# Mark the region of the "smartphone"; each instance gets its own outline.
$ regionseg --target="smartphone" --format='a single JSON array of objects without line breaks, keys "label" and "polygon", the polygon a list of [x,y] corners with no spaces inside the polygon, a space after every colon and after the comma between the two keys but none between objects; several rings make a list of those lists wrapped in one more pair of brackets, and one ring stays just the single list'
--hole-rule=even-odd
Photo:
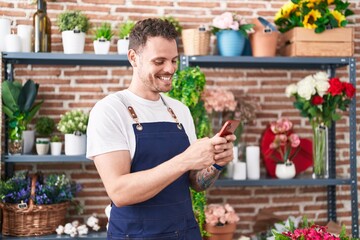
[{"label": "smartphone", "polygon": [[219,133],[219,136],[222,137],[232,134],[234,134],[235,131],[238,126],[239,126],[240,122],[239,120],[227,120],[222,127]]}]

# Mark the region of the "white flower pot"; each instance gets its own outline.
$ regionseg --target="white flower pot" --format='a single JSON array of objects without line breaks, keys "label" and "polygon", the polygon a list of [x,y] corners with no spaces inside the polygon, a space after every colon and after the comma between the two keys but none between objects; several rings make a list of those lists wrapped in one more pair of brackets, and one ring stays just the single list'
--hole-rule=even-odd
[{"label": "white flower pot", "polygon": [[280,163],[276,165],[276,169],[275,172],[276,177],[280,179],[291,179],[295,177],[296,173],[295,165],[291,162],[290,164]]},{"label": "white flower pot", "polygon": [[117,46],[118,54],[127,54],[129,45],[129,40],[127,39],[119,39],[117,43]]},{"label": "white flower pot", "polygon": [[23,146],[23,154],[28,154],[32,152],[34,146],[35,138],[35,130],[26,130],[22,132]]},{"label": "white flower pot", "polygon": [[83,135],[78,136],[74,134],[65,134],[65,155],[84,155],[86,152],[86,134],[81,134]]},{"label": "white flower pot", "polygon": [[44,155],[48,154],[49,150],[50,142],[49,138],[36,138],[36,150],[38,155]]},{"label": "white flower pot", "polygon": [[51,155],[61,155],[62,146],[62,142],[51,142],[50,145]]},{"label": "white flower pot", "polygon": [[93,42],[94,46],[94,50],[95,54],[107,54],[109,53],[110,45],[110,41],[106,41],[96,40]]},{"label": "white flower pot", "polygon": [[62,38],[64,53],[67,54],[81,54],[84,52],[85,40],[85,33],[81,32],[67,31],[63,31],[62,34]]}]

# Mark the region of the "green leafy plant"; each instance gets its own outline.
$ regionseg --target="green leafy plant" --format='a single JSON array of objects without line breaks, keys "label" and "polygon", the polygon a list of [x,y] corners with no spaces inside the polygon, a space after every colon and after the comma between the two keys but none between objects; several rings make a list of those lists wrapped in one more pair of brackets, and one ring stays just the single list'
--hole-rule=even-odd
[{"label": "green leafy plant", "polygon": [[167,21],[172,24],[175,28],[179,36],[181,36],[182,30],[182,26],[181,26],[179,21],[173,17],[171,16],[165,16],[161,17],[161,19]]},{"label": "green leafy plant", "polygon": [[60,32],[78,30],[85,33],[90,29],[90,25],[88,17],[79,11],[65,11],[58,16],[57,20],[57,24],[59,28]]},{"label": "green leafy plant", "polygon": [[112,37],[115,34],[112,31],[111,25],[108,23],[102,23],[100,27],[98,27],[95,31],[95,35],[94,40],[105,40],[110,41]]},{"label": "green leafy plant", "polygon": [[63,115],[61,115],[61,118],[57,126],[57,129],[61,132],[65,134],[78,134],[76,133],[86,134],[86,132],[88,121],[89,115],[81,110],[72,110],[67,112]]},{"label": "green leafy plant", "polygon": [[57,135],[55,135],[51,137],[50,142],[61,142],[61,140],[59,136]]},{"label": "green leafy plant", "polygon": [[38,118],[35,125],[35,129],[38,134],[43,137],[49,137],[53,131],[54,131],[56,126],[55,125],[55,121],[51,118],[44,116],[39,118]]},{"label": "green leafy plant", "polygon": [[[195,123],[196,133],[198,138],[202,138],[211,135],[211,131],[210,122],[205,109],[203,100],[201,99],[201,95],[204,89],[206,83],[205,74],[201,71],[199,67],[188,67],[182,70],[178,70],[174,76],[172,84],[172,90],[168,94],[169,96],[179,100],[187,106],[188,106],[190,110]],[[191,189],[193,208],[202,236],[208,236],[207,232],[204,230],[205,218],[206,195],[205,191],[201,192],[197,192]]]},{"label": "green leafy plant", "polygon": [[35,83],[33,80],[29,79],[23,86],[20,82],[14,81],[6,81],[8,80],[2,82],[2,109],[6,116],[8,117],[7,122],[9,129],[9,139],[12,140],[21,139],[22,132],[28,129],[28,125],[39,110],[43,101],[34,104],[38,92],[39,84]]},{"label": "green leafy plant", "polygon": [[338,0],[319,0],[315,1],[311,0],[291,0],[283,5],[280,10],[276,13],[275,17],[274,22],[278,27],[279,31],[284,33],[290,30],[295,27],[302,27],[315,30],[315,33],[320,33],[324,31],[329,28],[338,28],[345,27],[348,23],[346,17],[354,14],[354,12],[349,9],[350,3],[346,1]]},{"label": "green leafy plant", "polygon": [[131,31],[134,27],[136,23],[133,21],[130,20],[126,21],[120,24],[118,28],[118,33],[119,39],[124,39],[128,38]]}]

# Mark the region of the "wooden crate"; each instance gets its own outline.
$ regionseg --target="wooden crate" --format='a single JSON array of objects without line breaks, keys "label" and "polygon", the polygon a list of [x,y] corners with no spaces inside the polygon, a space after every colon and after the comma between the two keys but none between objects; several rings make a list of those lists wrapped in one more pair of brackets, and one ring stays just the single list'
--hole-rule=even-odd
[{"label": "wooden crate", "polygon": [[327,57],[333,57],[337,56],[346,57],[353,56],[354,52],[354,43],[353,41],[354,37],[353,28],[339,28],[328,30],[326,30],[322,33],[318,34],[314,32],[314,30],[297,27],[282,35],[280,43],[280,54],[286,56],[304,56]]}]

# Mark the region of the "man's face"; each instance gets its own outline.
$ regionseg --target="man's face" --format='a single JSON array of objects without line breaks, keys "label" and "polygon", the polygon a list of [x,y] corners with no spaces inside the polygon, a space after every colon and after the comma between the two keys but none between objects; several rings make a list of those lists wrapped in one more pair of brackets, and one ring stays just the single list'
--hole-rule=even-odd
[{"label": "man's face", "polygon": [[136,59],[136,67],[134,68],[136,80],[137,84],[140,88],[142,92],[146,97],[149,94],[154,96],[161,92],[167,92],[171,90],[172,84],[172,78],[177,68],[177,62],[178,54],[176,42],[175,40],[168,40],[161,37],[153,37],[148,39],[146,45],[138,51]]}]

